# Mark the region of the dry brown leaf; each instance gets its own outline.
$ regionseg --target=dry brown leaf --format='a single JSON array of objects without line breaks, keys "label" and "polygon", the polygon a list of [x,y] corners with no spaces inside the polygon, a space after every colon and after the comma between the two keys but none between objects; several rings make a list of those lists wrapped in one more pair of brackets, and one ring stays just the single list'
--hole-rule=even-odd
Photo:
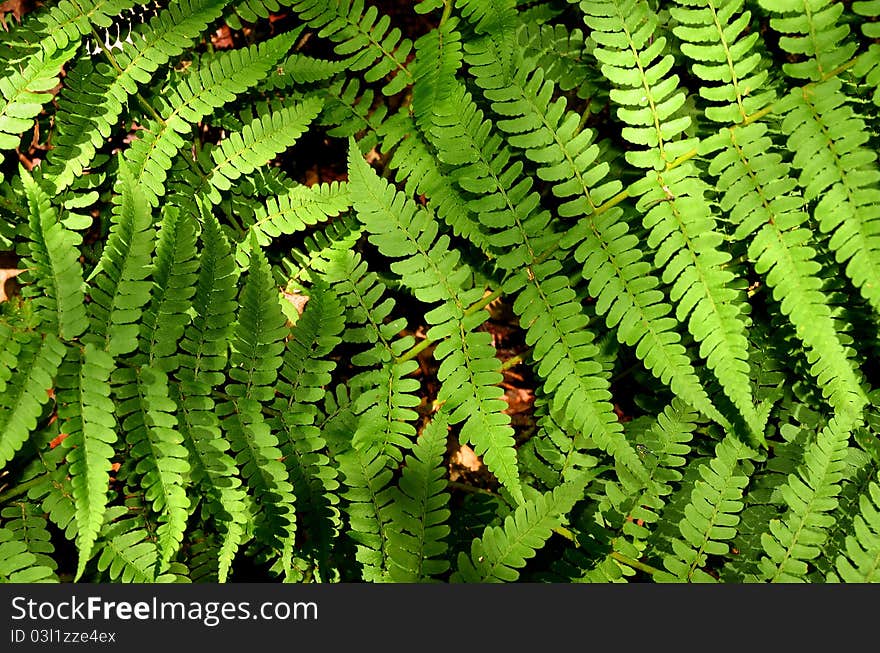
[{"label": "dry brown leaf", "polygon": [[299,314],[301,316],[310,297],[295,292],[291,292],[284,290],[282,292],[283,297],[293,305]]},{"label": "dry brown leaf", "polygon": [[450,480],[455,481],[459,478],[466,472],[477,473],[483,468],[483,464],[481,460],[469,446],[465,444],[460,444],[450,457],[449,461],[450,473]]},{"label": "dry brown leaf", "polygon": [[0,268],[0,303],[1,303],[9,299],[5,291],[5,285],[8,280],[16,277],[25,271],[21,269],[7,268]]},{"label": "dry brown leaf", "polygon": [[218,49],[226,49],[234,47],[234,42],[230,28],[225,25],[223,25],[215,31],[211,38],[213,46]]}]

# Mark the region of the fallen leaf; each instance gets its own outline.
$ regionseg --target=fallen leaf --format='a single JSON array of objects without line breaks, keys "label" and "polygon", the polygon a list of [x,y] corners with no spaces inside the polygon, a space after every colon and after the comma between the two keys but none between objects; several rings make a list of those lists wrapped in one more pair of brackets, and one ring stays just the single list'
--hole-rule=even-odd
[{"label": "fallen leaf", "polygon": [[215,31],[211,38],[214,47],[220,49],[225,49],[234,47],[234,43],[231,31],[229,27],[225,25],[223,25]]},{"label": "fallen leaf", "polygon": [[282,290],[283,297],[293,305],[300,316],[302,314],[310,296],[300,294],[296,292],[290,292],[286,290]]},{"label": "fallen leaf", "polygon": [[0,268],[0,303],[1,303],[9,299],[5,291],[5,285],[8,280],[16,277],[24,271],[23,269],[7,268]]}]

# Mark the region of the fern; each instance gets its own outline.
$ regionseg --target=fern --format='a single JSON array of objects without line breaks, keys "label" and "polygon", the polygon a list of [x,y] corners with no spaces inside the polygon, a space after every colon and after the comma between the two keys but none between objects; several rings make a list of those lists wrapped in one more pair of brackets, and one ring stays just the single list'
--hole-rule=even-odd
[{"label": "fern", "polygon": [[370,0],[63,0],[23,5],[0,35],[0,213],[0,580],[16,582],[533,582],[865,582],[878,580],[877,312],[880,308],[878,128],[877,2],[695,0],[443,1],[389,4]]},{"label": "fern", "polygon": [[360,566],[360,575],[363,580],[377,582],[383,580],[388,562],[389,530],[391,526],[388,509],[393,497],[389,485],[392,475],[386,455],[378,445],[367,445],[361,448],[353,447],[336,458],[347,490],[344,494],[348,516],[349,536],[356,544],[355,558]]},{"label": "fern", "polygon": [[681,538],[672,542],[673,555],[666,558],[664,564],[676,580],[690,582],[714,582],[713,578],[703,570],[708,556],[723,556],[729,553],[728,541],[734,537],[739,520],[738,513],[743,509],[742,494],[748,480],[743,462],[753,455],[742,443],[729,436],[716,446],[714,459],[700,467],[700,479],[695,482],[689,502],[684,508],[684,517],[679,524]]},{"label": "fern", "polygon": [[21,502],[2,510],[3,523],[0,527],[0,549],[4,550],[4,568],[0,570],[0,576],[5,582],[28,583],[50,583],[59,581],[56,571],[57,565],[52,556],[54,548],[50,540],[51,536],[48,530],[46,517],[39,513],[31,503]]},{"label": "fern", "polygon": [[554,529],[559,527],[580,495],[581,487],[575,483],[568,483],[519,506],[513,514],[505,518],[503,526],[488,526],[482,537],[474,540],[471,547],[470,555],[463,553],[459,554],[457,570],[451,580],[455,582],[486,582],[513,581],[519,577],[519,571],[552,534]]},{"label": "fern", "polygon": [[107,509],[111,462],[114,455],[114,445],[118,437],[110,393],[109,378],[113,368],[113,359],[108,353],[88,343],[83,349],[71,349],[58,373],[58,415],[68,436],[62,443],[68,451],[67,460],[76,512],[77,542],[79,558],[76,576],[81,576],[91,555]]},{"label": "fern", "polygon": [[14,334],[17,340],[22,339],[21,348],[16,360],[16,366],[18,373],[11,377],[8,387],[4,390],[0,418],[0,464],[4,465],[14,458],[16,453],[27,441],[29,433],[35,429],[42,412],[43,406],[49,398],[49,391],[65,353],[64,345],[50,333],[42,337],[32,335]]},{"label": "fern", "polygon": [[225,386],[230,399],[218,407],[243,478],[259,493],[261,509],[256,516],[255,537],[278,550],[285,565],[292,548],[296,525],[293,489],[283,465],[277,439],[261,414],[261,404],[269,402],[274,395],[273,385],[281,362],[285,321],[272,288],[268,264],[261,252],[253,243],[247,282],[241,294],[241,308],[235,328],[230,359],[232,381]]},{"label": "fern", "polygon": [[405,60],[412,47],[410,39],[402,38],[399,28],[391,28],[390,17],[380,16],[375,6],[365,7],[363,0],[298,0],[290,3],[291,9],[297,12],[303,21],[318,30],[318,34],[337,43],[335,53],[346,57],[346,68],[351,71],[363,71],[364,81],[373,82],[388,76],[393,78],[381,89],[385,95],[392,95],[398,92],[411,80],[412,76],[405,66]]},{"label": "fern", "polygon": [[344,326],[343,305],[328,287],[315,287],[286,347],[282,366],[280,370],[279,397],[273,405],[281,415],[272,425],[281,432],[280,446],[294,491],[297,512],[305,517],[304,529],[309,535],[309,543],[298,549],[311,549],[320,574],[329,575],[329,560],[333,542],[340,529],[337,469],[331,465],[325,452],[326,442],[317,424],[319,414],[316,404],[323,399],[323,386],[328,385],[336,362],[326,358],[341,341],[339,334]]},{"label": "fern", "polygon": [[153,508],[162,523],[157,530],[161,561],[166,562],[175,554],[182,542],[189,513],[189,501],[185,489],[185,481],[189,473],[188,454],[181,435],[176,429],[175,403],[169,396],[166,379],[160,371],[146,367],[138,369],[120,369],[114,374],[113,383],[122,387],[116,392],[117,413],[130,447],[129,454],[136,465],[135,470],[140,477],[146,500],[152,501]]},{"label": "fern", "polygon": [[135,183],[123,163],[120,170],[120,194],[109,236],[89,290],[93,301],[90,305],[91,329],[89,339],[112,355],[129,353],[135,348],[142,309],[149,296],[150,282],[145,280],[149,272],[149,258],[155,233],[150,226],[152,222],[149,206],[141,190]]},{"label": "fern", "polygon": [[35,278],[44,296],[35,300],[36,313],[47,320],[62,339],[70,340],[77,337],[86,329],[87,323],[83,290],[82,270],[77,261],[77,246],[81,240],[79,236],[64,227],[60,222],[47,194],[42,191],[30,175],[23,171],[23,181],[30,211],[29,226],[30,243],[25,261],[26,266],[34,270]]},{"label": "fern", "polygon": [[771,520],[769,530],[760,540],[768,556],[761,559],[761,569],[765,578],[772,582],[796,582],[803,579],[808,569],[808,562],[819,553],[819,547],[824,541],[825,532],[834,520],[826,514],[836,506],[842,476],[845,447],[853,425],[851,420],[835,416],[818,435],[805,452],[804,466],[795,474],[789,475],[788,483],[781,492],[789,509],[782,520]]},{"label": "fern", "polygon": [[[354,206],[366,228],[374,234],[372,240],[384,255],[399,258],[407,256],[411,258],[392,264],[392,269],[404,275],[404,280],[423,302],[445,302],[425,317],[433,324],[428,337],[436,338],[440,334],[450,337],[434,354],[441,360],[449,353],[454,357],[443,361],[437,374],[444,386],[438,399],[446,403],[450,422],[465,420],[461,437],[475,443],[477,455],[483,455],[488,466],[518,500],[521,496],[510,420],[500,412],[499,392],[490,389],[499,376],[491,347],[480,334],[468,333],[486,318],[467,309],[484,294],[481,288],[463,289],[469,272],[464,265],[451,274],[443,271],[453,267],[458,256],[446,249],[448,238],[442,236],[435,240],[436,226],[430,215],[404,203],[404,198],[373,174],[352,145],[349,160]],[[478,393],[475,388],[487,388]],[[460,343],[455,348],[449,343]]]},{"label": "fern", "polygon": [[149,121],[141,135],[127,151],[127,157],[135,179],[144,185],[153,204],[164,194],[164,181],[171,162],[185,142],[184,137],[188,135],[194,125],[217,108],[231,101],[263,78],[292,43],[291,35],[284,35],[249,48],[220,53],[214,57],[204,57],[159,98],[161,105],[157,108],[158,120]]},{"label": "fern", "polygon": [[196,316],[185,332],[181,343],[180,366],[177,376],[179,383],[173,395],[180,409],[180,427],[189,448],[193,482],[205,486],[208,502],[222,538],[218,560],[218,578],[225,581],[236,552],[245,539],[245,526],[251,519],[244,491],[233,460],[229,454],[230,444],[221,432],[213,397],[214,389],[222,383],[228,355],[228,342],[234,315],[237,270],[228,244],[213,217],[209,215],[203,226],[202,237],[204,246],[199,262],[199,273],[193,305]]},{"label": "fern", "polygon": [[880,511],[880,488],[876,481],[872,481],[866,492],[859,497],[860,513],[856,516],[853,528],[853,534],[847,536],[845,552],[837,557],[836,564],[837,573],[844,582],[876,582],[880,557]]},{"label": "fern", "polygon": [[136,93],[139,85],[146,84],[160,67],[183,51],[190,41],[212,21],[218,17],[227,0],[176,0],[148,24],[144,32],[145,39],[125,44],[121,53],[107,55],[112,64],[93,65],[89,59],[82,59],[68,74],[84,82],[68,86],[71,91],[59,98],[59,138],[48,158],[49,167],[48,178],[56,192],[66,189],[88,165],[109,129],[119,116],[128,97]]},{"label": "fern", "polygon": [[31,128],[33,119],[41,110],[43,105],[52,98],[52,93],[46,93],[58,84],[58,75],[62,66],[73,56],[75,49],[69,47],[64,49],[38,51],[28,62],[28,66],[21,71],[13,70],[0,79],[0,95],[3,99],[0,103],[0,149],[5,150],[16,148],[20,142],[19,134]]},{"label": "fern", "polygon": [[388,553],[388,566],[390,579],[395,582],[416,582],[437,576],[448,570],[449,564],[442,557],[447,548],[444,539],[449,534],[449,527],[444,524],[450,513],[445,507],[449,499],[441,465],[445,447],[447,425],[445,419],[440,415],[435,417],[422,433],[412,455],[408,457],[397,488],[393,491],[392,504],[396,513],[392,517],[392,529],[389,534]]}]

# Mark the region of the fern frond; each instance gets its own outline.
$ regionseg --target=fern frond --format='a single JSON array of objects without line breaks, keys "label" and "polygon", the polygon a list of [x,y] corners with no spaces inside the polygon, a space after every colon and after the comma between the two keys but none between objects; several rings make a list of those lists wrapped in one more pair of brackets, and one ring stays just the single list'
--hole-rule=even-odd
[{"label": "fern frond", "polygon": [[261,542],[278,550],[283,565],[289,565],[296,525],[293,489],[284,466],[278,440],[262,414],[262,406],[274,400],[278,369],[281,364],[287,323],[278,302],[278,295],[273,286],[270,267],[261,249],[253,241],[248,276],[240,298],[240,305],[232,341],[229,375],[232,380],[225,385],[229,400],[218,407],[242,476],[259,499],[260,510],[256,516],[255,535]]},{"label": "fern frond", "polygon": [[427,132],[432,128],[434,112],[448,101],[456,85],[455,77],[462,60],[461,34],[456,30],[458,20],[453,17],[418,39],[415,44],[416,58],[413,67],[414,84],[412,109],[416,124],[423,132]]},{"label": "fern frond", "polygon": [[190,502],[185,490],[189,475],[188,453],[183,444],[183,438],[177,430],[176,404],[169,396],[166,376],[162,371],[148,367],[137,368],[120,368],[113,374],[112,381],[116,387],[117,415],[125,432],[131,458],[146,500],[152,502],[153,511],[158,514],[161,524],[157,530],[160,558],[163,563],[168,562],[177,551],[182,543],[189,513]]},{"label": "fern frond", "polygon": [[51,555],[55,552],[47,526],[46,516],[40,512],[30,502],[18,501],[2,510],[2,526],[0,526],[0,548],[5,569],[0,570],[0,577],[9,582],[30,583],[58,583],[57,564]]},{"label": "fern frond", "polygon": [[58,373],[57,386],[58,418],[68,436],[63,442],[67,455],[68,472],[71,478],[72,494],[76,509],[76,543],[79,555],[76,579],[81,576],[90,557],[102,525],[109,500],[108,494],[110,478],[111,460],[115,454],[113,447],[118,438],[113,403],[110,397],[109,377],[114,366],[111,355],[90,343],[82,349],[70,349]]},{"label": "fern frond", "polygon": [[494,354],[490,334],[472,332],[487,316],[467,309],[483,296],[483,289],[478,287],[466,288],[471,271],[459,261],[460,254],[448,248],[449,236],[438,236],[438,226],[430,213],[417,207],[391,185],[380,179],[361,156],[352,141],[349,153],[349,172],[355,210],[371,236],[370,240],[384,256],[402,259],[391,264],[391,269],[402,276],[403,281],[421,301],[440,305],[424,316],[431,327],[427,336],[433,340],[447,339],[437,345],[434,354],[441,363],[437,374],[442,384],[438,399],[447,404],[448,420],[453,424],[465,420],[461,432],[462,439],[474,444],[476,455],[481,455],[489,468],[518,501],[522,498],[513,435],[497,383],[501,380],[500,363]]},{"label": "fern frond", "polygon": [[295,85],[311,84],[331,79],[346,70],[346,62],[321,59],[294,52],[276,66],[275,70],[261,83],[261,87],[270,90],[274,90],[289,87]]},{"label": "fern frond", "polygon": [[413,455],[407,456],[404,468],[397,487],[392,490],[392,526],[389,532],[388,555],[388,573],[392,582],[418,582],[438,576],[448,569],[450,563],[442,559],[448,546],[444,540],[451,530],[446,523],[451,512],[446,508],[449,498],[443,465],[447,436],[447,423],[443,415],[435,415],[431,422],[424,428],[413,450]]},{"label": "fern frond", "polygon": [[324,397],[324,388],[330,385],[336,363],[328,356],[341,341],[340,334],[344,328],[343,306],[332,290],[321,283],[311,289],[308,302],[287,343],[278,386],[279,395],[273,406],[281,415],[270,425],[280,433],[280,446],[294,490],[297,513],[302,516],[301,532],[308,533],[308,541],[299,548],[299,555],[308,555],[314,558],[322,577],[329,575],[329,555],[340,526],[337,470],[325,453],[327,444],[318,426],[318,404]]},{"label": "fern frond", "polygon": [[143,312],[139,341],[140,350],[150,365],[156,364],[167,372],[177,366],[178,345],[191,319],[187,312],[191,306],[198,274],[199,261],[196,257],[196,221],[191,215],[170,204],[164,208],[151,267],[152,289],[149,303]]},{"label": "fern frond", "polygon": [[761,543],[767,555],[760,560],[760,567],[764,578],[771,582],[803,582],[807,574],[809,561],[816,557],[834,520],[829,514],[837,505],[837,497],[841,490],[840,483],[843,476],[847,443],[855,424],[853,418],[847,415],[835,415],[806,450],[803,465],[796,474],[791,474],[781,492],[788,508],[783,518],[771,520],[768,533],[762,534]]},{"label": "fern frond", "polygon": [[[735,129],[724,130],[713,140],[725,149],[716,155],[708,171],[718,177],[717,187],[722,193],[721,206],[737,226],[734,237],[741,238],[753,234],[748,251],[757,271],[771,289],[781,309],[795,327],[797,336],[806,345],[812,365],[811,371],[834,410],[858,412],[866,401],[854,364],[840,338],[831,307],[819,276],[820,268],[807,226],[808,217],[803,199],[793,192],[795,182],[787,175],[789,167],[775,151],[766,126],[759,122]],[[706,150],[714,146],[707,140]]]},{"label": "fern frond", "polygon": [[210,152],[213,166],[205,165],[205,180],[200,190],[204,190],[208,198],[215,203],[220,200],[219,191],[230,190],[232,181],[255,170],[282,152],[295,142],[321,110],[322,102],[316,98],[309,98],[298,103],[275,110],[257,107],[258,114],[243,126],[243,130],[231,134]]},{"label": "fern frond", "polygon": [[414,360],[397,360],[413,343],[413,337],[396,338],[397,334],[404,328],[405,318],[387,320],[394,306],[394,300],[386,295],[388,290],[375,273],[368,272],[367,264],[355,253],[344,250],[332,250],[321,266],[324,280],[331,285],[345,305],[346,313],[345,341],[357,344],[367,344],[367,348],[352,354],[351,361],[354,366],[368,368],[355,375],[350,382],[352,386],[360,389],[351,406],[353,413],[358,416],[357,427],[351,437],[352,446],[364,449],[376,444],[390,460],[400,462],[403,458],[403,452],[410,449],[417,433],[413,424],[419,415],[412,408],[420,403],[415,394],[419,387],[418,381],[408,377],[418,366]]},{"label": "fern frond", "polygon": [[815,81],[826,79],[836,73],[837,68],[852,57],[857,45],[851,41],[844,41],[850,32],[849,26],[839,19],[844,10],[844,6],[831,0],[823,0],[775,2],[771,0],[759,0],[759,4],[771,15],[770,26],[780,33],[779,44],[783,50],[796,56],[800,60],[783,63],[782,70],[790,77]]},{"label": "fern frond", "polygon": [[744,0],[676,0],[681,7],[670,7],[670,14],[679,24],[672,29],[674,33],[682,42],[680,51],[693,62],[692,71],[704,82],[699,89],[700,96],[713,104],[705,108],[705,115],[710,120],[727,125],[743,122],[773,102],[775,95],[774,89],[767,84],[768,67],[760,52],[752,51],[760,36],[759,32],[749,30],[752,12],[743,9]]},{"label": "fern frond", "polygon": [[734,537],[739,520],[738,514],[744,508],[743,491],[749,480],[749,469],[745,461],[754,454],[741,441],[729,435],[715,447],[715,457],[699,467],[700,478],[694,483],[688,504],[683,509],[684,516],[678,525],[682,539],[676,539],[671,542],[673,554],[665,557],[664,564],[671,576],[655,574],[655,581],[702,582],[715,582],[714,578],[704,571],[708,556],[726,556],[730,548],[727,542]]},{"label": "fern frond", "polygon": [[98,272],[89,289],[93,301],[89,306],[91,329],[87,339],[114,355],[129,353],[136,349],[142,308],[149,300],[151,282],[146,279],[150,271],[150,258],[155,234],[149,205],[141,187],[135,183],[125,164],[120,160],[119,194],[115,199],[109,235],[98,265]]},{"label": "fern frond", "polygon": [[72,43],[76,43],[84,36],[90,34],[92,27],[109,27],[114,17],[138,4],[138,0],[62,0],[53,6],[49,7],[33,16],[33,23],[25,26],[29,32],[24,38],[33,43],[46,42],[45,49],[64,48]]},{"label": "fern frond", "polygon": [[49,392],[52,388],[54,379],[65,353],[65,347],[53,334],[47,333],[42,337],[33,334],[17,333],[12,336],[20,345],[21,349],[14,364],[18,372],[12,376],[0,399],[0,468],[5,467],[27,440],[30,434],[36,427],[44,405],[49,400]]},{"label": "fern frond", "polygon": [[29,551],[26,543],[17,538],[17,533],[5,526],[0,526],[0,578],[0,582],[7,583],[25,583],[52,582],[53,570],[49,567],[40,564],[36,555]]},{"label": "fern frond", "polygon": [[515,71],[507,75],[492,49],[467,48],[466,60],[494,110],[504,117],[496,125],[509,134],[509,143],[525,150],[528,157],[539,163],[539,177],[551,182],[554,195],[568,200],[558,208],[561,216],[582,218],[561,240],[561,247],[576,247],[575,259],[584,263],[583,277],[590,281],[589,294],[597,298],[596,309],[599,314],[605,314],[608,327],[617,327],[620,342],[636,347],[636,352],[650,370],[665,383],[670,383],[674,392],[722,425],[728,423],[710,400],[699,380],[674,328],[676,320],[667,316],[671,310],[658,289],[659,281],[651,274],[633,234],[626,234],[619,207],[608,209],[599,205],[620,190],[619,182],[600,183],[609,170],[605,163],[594,165],[599,153],[592,130],[580,128],[580,115],[566,111],[564,98],[551,103],[553,85],[533,63],[517,57]]},{"label": "fern frond", "polygon": [[48,169],[45,177],[56,193],[66,189],[88,166],[98,148],[102,147],[110,129],[120,115],[129,96],[137,92],[138,87],[149,82],[155,72],[172,58],[180,54],[205,27],[219,16],[228,0],[173,0],[168,7],[152,20],[142,32],[143,38],[124,44],[121,52],[107,55],[114,65],[100,64],[94,65],[85,57],[69,72],[66,85],[59,98],[59,107],[56,117],[56,136],[54,146],[47,156]]},{"label": "fern frond", "polygon": [[726,268],[731,258],[721,247],[723,240],[706,197],[708,187],[699,178],[699,172],[690,161],[671,167],[696,144],[692,139],[679,138],[690,123],[690,117],[678,115],[686,96],[679,89],[679,76],[670,73],[674,56],[664,53],[666,38],[656,34],[657,17],[645,2],[624,0],[607,3],[582,3],[585,22],[594,29],[591,34],[599,46],[592,52],[601,63],[602,72],[614,86],[610,94],[623,123],[622,136],[637,148],[627,151],[624,158],[633,166],[650,170],[643,181],[637,183],[630,193],[641,196],[636,208],[643,213],[643,223],[648,232],[647,244],[656,251],[653,264],[663,271],[663,282],[671,285],[670,297],[676,304],[676,318],[685,324],[700,346],[700,353],[758,441],[763,442],[763,425],[754,407],[750,385],[743,297],[731,286],[735,276]]},{"label": "fern frond", "polygon": [[519,579],[519,571],[562,523],[573,506],[583,495],[583,486],[576,482],[569,482],[525,502],[519,506],[513,514],[506,517],[502,526],[488,526],[482,536],[472,542],[469,555],[463,552],[459,554],[457,569],[451,578],[451,582],[511,582]]},{"label": "fern frond", "polygon": [[236,251],[236,259],[243,268],[247,263],[252,233],[260,246],[265,247],[275,238],[305,230],[309,227],[339,215],[348,210],[351,205],[351,199],[347,184],[335,181],[311,186],[294,186],[286,194],[270,197],[266,204],[257,206],[254,215],[254,223],[250,227],[247,235],[238,245]]},{"label": "fern frond", "polygon": [[218,580],[225,582],[236,552],[245,539],[245,527],[251,520],[247,499],[233,459],[228,452],[231,446],[221,431],[212,394],[224,383],[228,357],[228,342],[234,322],[238,271],[231,253],[230,247],[213,215],[206,213],[201,238],[203,245],[198,268],[199,272],[193,304],[195,315],[192,323],[185,328],[179,355],[180,366],[176,373],[179,383],[172,393],[180,408],[180,429],[192,453],[190,460],[192,482],[203,487],[221,538],[218,560]]},{"label": "fern frond", "polygon": [[524,470],[534,476],[545,489],[552,489],[561,483],[589,473],[597,476],[611,467],[608,465],[600,465],[600,458],[585,452],[594,445],[590,440],[580,437],[574,437],[557,423],[552,413],[546,411],[546,406],[539,406],[536,399],[537,431],[517,451]]},{"label": "fern frond", "polygon": [[180,578],[172,572],[163,573],[158,548],[150,539],[150,535],[145,529],[143,521],[138,514],[126,506],[115,506],[107,511],[107,520],[101,532],[101,553],[97,560],[97,571],[106,573],[110,581],[129,583],[159,583],[180,582]]},{"label": "fern frond", "polygon": [[15,70],[15,66],[9,66],[7,74],[0,78],[0,151],[18,148],[21,140],[20,134],[30,129],[33,125],[33,119],[40,113],[43,105],[51,100],[53,95],[47,92],[57,86],[60,72],[65,63],[72,58],[75,52],[75,46],[54,50],[40,50],[28,58],[26,67],[22,70]]},{"label": "fern frond", "polygon": [[233,101],[236,97],[263,79],[271,68],[292,45],[295,35],[283,34],[277,37],[249,47],[220,53],[212,57],[203,57],[161,95],[157,97],[157,110],[161,120],[149,120],[125,154],[136,181],[144,186],[149,200],[154,206],[164,194],[164,184],[171,162],[185,142],[185,137],[192,131],[192,127],[215,109]]},{"label": "fern frond", "polygon": [[48,196],[25,170],[21,172],[29,208],[29,243],[24,264],[29,269],[35,283],[44,295],[34,300],[36,311],[54,327],[62,340],[72,340],[81,334],[89,323],[86,315],[82,271],[78,259],[78,249],[81,239],[79,235],[65,228],[59,220]]},{"label": "fern frond", "polygon": [[590,82],[595,73],[589,61],[588,46],[584,33],[579,29],[570,30],[560,24],[539,24],[524,22],[519,29],[518,42],[525,60],[534,60],[539,68],[543,70],[548,79],[552,80],[561,91],[576,89],[579,97],[587,97],[597,91]]},{"label": "fern frond", "polygon": [[361,566],[360,572],[363,580],[369,582],[378,582],[384,580],[387,566],[390,522],[389,506],[393,500],[390,485],[392,474],[388,458],[379,446],[370,445],[362,448],[352,447],[336,457],[346,490],[342,496],[346,501],[345,510],[348,514],[348,535],[356,544],[356,560]]},{"label": "fern frond", "polygon": [[880,485],[875,478],[869,485],[865,492],[859,496],[859,512],[854,519],[852,533],[846,537],[845,551],[836,558],[836,569],[842,581],[859,583],[870,582],[880,582]]},{"label": "fern frond", "polygon": [[855,114],[845,95],[839,78],[833,78],[821,83],[793,91],[781,101],[778,111],[785,114],[781,130],[788,135],[788,143],[795,153],[792,163],[800,171],[799,182],[808,201],[818,200],[813,213],[822,232],[831,236],[829,243],[845,273],[875,310],[880,309],[880,226],[876,209],[880,202],[880,190],[876,187],[880,176],[876,152],[865,146],[870,137],[863,120]]},{"label": "fern frond", "polygon": [[460,86],[455,88],[448,104],[436,121],[437,146],[441,157],[448,163],[461,166],[451,174],[462,190],[476,195],[468,207],[479,216],[488,235],[487,242],[498,254],[497,265],[510,273],[503,287],[508,294],[519,293],[512,307],[526,330],[526,344],[532,346],[531,354],[537,365],[536,372],[544,380],[543,391],[552,397],[552,409],[562,417],[565,426],[590,439],[630,469],[635,477],[644,476],[644,471],[635,453],[622,436],[623,430],[611,405],[607,376],[595,358],[598,353],[593,334],[587,327],[589,321],[557,259],[542,261],[543,254],[557,236],[548,227],[551,218],[549,212],[538,209],[539,199],[527,178],[522,178],[523,166],[518,160],[508,164],[512,153],[502,146],[467,93]]},{"label": "fern frond", "polygon": [[425,195],[430,209],[452,229],[454,234],[470,241],[477,248],[484,251],[488,248],[487,239],[477,218],[468,207],[468,203],[455,186],[433,150],[416,127],[412,117],[406,112],[398,112],[382,124],[378,133],[386,150],[394,150],[388,166],[396,171],[395,177],[398,182],[405,182],[406,191],[413,195]]},{"label": "fern frond", "polygon": [[675,486],[684,478],[680,468],[686,464],[688,454],[692,451],[691,445],[698,422],[694,409],[675,397],[663,410],[652,425],[639,434],[630,436],[636,443],[636,449],[647,471],[647,480],[637,493],[627,492],[635,483],[628,481],[626,471],[618,468],[617,475],[621,482],[622,493],[628,498],[617,507],[623,515],[621,532],[635,541],[647,539],[660,520],[660,514]]},{"label": "fern frond", "polygon": [[412,75],[405,65],[406,59],[412,49],[412,41],[403,37],[399,28],[391,27],[391,21],[388,15],[379,15],[378,9],[371,4],[365,8],[363,0],[296,0],[290,3],[291,9],[297,13],[302,21],[318,31],[318,35],[339,44],[334,49],[336,54],[346,57],[346,66],[349,71],[362,71],[365,82],[375,82],[384,78],[391,78],[382,88],[384,95],[394,95],[412,82]]},{"label": "fern frond", "polygon": [[867,51],[863,52],[853,68],[854,75],[864,78],[868,89],[873,88],[872,100],[875,106],[880,106],[880,45],[876,41],[880,36],[876,20],[871,20],[880,16],[880,6],[876,0],[856,0],[852,5],[853,12],[867,19],[862,23],[861,27],[865,38],[872,41]]}]

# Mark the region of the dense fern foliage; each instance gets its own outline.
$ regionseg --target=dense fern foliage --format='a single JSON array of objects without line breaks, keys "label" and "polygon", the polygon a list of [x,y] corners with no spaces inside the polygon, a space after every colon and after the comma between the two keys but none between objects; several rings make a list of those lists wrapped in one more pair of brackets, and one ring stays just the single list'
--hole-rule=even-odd
[{"label": "dense fern foliage", "polygon": [[0,577],[5,581],[222,582],[244,580],[303,582],[880,582],[880,319],[880,5],[877,1],[786,0],[429,0],[413,3],[361,0],[60,0],[6,19],[0,35],[0,256],[6,284],[0,305]]}]

